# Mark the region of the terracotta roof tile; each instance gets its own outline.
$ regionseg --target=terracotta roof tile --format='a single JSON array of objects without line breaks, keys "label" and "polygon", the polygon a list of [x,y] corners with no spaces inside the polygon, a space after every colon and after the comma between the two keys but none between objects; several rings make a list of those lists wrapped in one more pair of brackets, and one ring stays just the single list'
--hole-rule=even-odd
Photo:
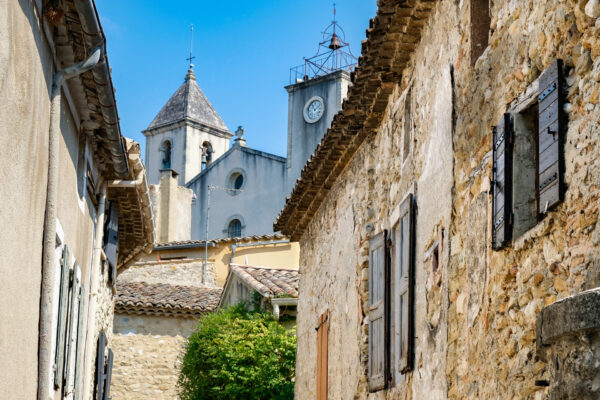
[{"label": "terracotta roof tile", "polygon": [[279,269],[262,267],[244,266],[231,264],[230,271],[236,275],[250,286],[266,297],[274,297],[280,295],[288,295],[292,297],[298,297],[298,286],[299,274],[297,270]]},{"label": "terracotta roof tile", "polygon": [[189,317],[200,315],[204,313],[214,311],[217,307],[222,289],[220,288],[187,286],[163,284],[153,284],[145,282],[117,282],[117,292],[115,312],[131,314],[170,315]]},{"label": "terracotta roof tile", "polygon": [[[283,240],[287,240],[286,236],[279,233],[273,233],[275,234],[263,235],[257,235],[234,238],[227,238],[213,239],[208,241],[209,245],[211,243],[217,244],[240,242],[255,242],[262,241]],[[157,250],[176,248],[191,248],[204,246],[205,240],[186,240],[184,241],[175,241],[155,244],[154,247]]]}]

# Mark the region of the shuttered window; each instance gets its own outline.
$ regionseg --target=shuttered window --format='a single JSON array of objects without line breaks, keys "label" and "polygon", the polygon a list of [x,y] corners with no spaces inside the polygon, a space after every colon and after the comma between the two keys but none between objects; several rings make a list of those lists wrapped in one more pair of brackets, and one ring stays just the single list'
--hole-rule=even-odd
[{"label": "shuttered window", "polygon": [[391,378],[394,383],[401,379],[401,375],[411,370],[413,365],[414,329],[413,303],[414,293],[414,199],[411,193],[400,205],[398,221],[394,225],[392,233],[392,253],[391,276],[392,285],[391,296]]},{"label": "shuttered window", "polygon": [[512,190],[512,126],[511,119],[509,114],[504,114],[497,125],[493,129],[493,186],[492,185],[493,206],[492,248],[497,249],[505,247],[511,239],[512,225],[511,214]]},{"label": "shuttered window", "polygon": [[325,311],[319,318],[317,328],[317,400],[327,400],[328,382],[328,342],[329,320],[329,312]]},{"label": "shuttered window", "polygon": [[118,247],[118,224],[119,214],[114,202],[111,201],[107,214],[104,231],[104,251],[111,269],[109,277],[113,277],[112,269],[117,267]]},{"label": "shuttered window", "polygon": [[564,192],[562,174],[564,161],[562,148],[563,138],[566,126],[566,118],[564,114],[563,73],[562,61],[558,59],[551,66],[542,73],[539,79],[539,94],[538,99],[539,107],[538,174],[538,214],[544,214],[555,206],[561,201]]},{"label": "shuttered window", "polygon": [[55,389],[61,388],[63,384],[63,377],[65,364],[68,316],[69,312],[69,292],[71,280],[70,257],[68,247],[64,245],[61,263],[60,286],[58,305],[58,313],[57,336],[55,352],[54,377],[54,385]]},{"label": "shuttered window", "polygon": [[369,289],[369,340],[368,344],[369,354],[368,364],[369,380],[369,390],[374,391],[384,388],[386,383],[386,364],[387,352],[386,317],[386,258],[385,232],[382,232],[370,240]]},{"label": "shuttered window", "polygon": [[105,366],[105,360],[106,338],[105,333],[101,331],[98,338],[97,353],[96,361],[95,382],[96,390],[94,400],[103,400],[105,380],[105,374],[104,376]]},{"label": "shuttered window", "polygon": [[84,319],[85,301],[85,286],[80,286],[78,295],[79,299],[78,319],[76,351],[75,362],[74,387],[74,400],[81,400],[83,393],[82,387],[83,383],[83,358],[85,345],[84,334],[84,327],[85,323]]}]

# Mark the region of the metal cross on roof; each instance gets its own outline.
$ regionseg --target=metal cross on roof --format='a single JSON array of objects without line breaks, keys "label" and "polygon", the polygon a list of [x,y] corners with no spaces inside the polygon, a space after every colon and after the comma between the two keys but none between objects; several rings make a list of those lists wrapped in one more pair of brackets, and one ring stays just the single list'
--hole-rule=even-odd
[{"label": "metal cross on roof", "polygon": [[190,25],[190,30],[191,34],[190,39],[190,54],[189,58],[185,59],[189,61],[189,64],[190,68],[194,66],[193,65],[192,62],[195,57],[192,55],[193,49],[193,25],[194,24]]}]

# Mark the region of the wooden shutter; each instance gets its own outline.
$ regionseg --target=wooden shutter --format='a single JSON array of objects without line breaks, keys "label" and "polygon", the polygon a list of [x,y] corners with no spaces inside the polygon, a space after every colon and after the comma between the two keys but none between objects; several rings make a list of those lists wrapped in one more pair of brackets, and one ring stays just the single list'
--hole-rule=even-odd
[{"label": "wooden shutter", "polygon": [[[104,251],[111,269],[112,268],[116,268],[117,264],[118,246],[118,212],[113,201],[111,202],[105,225],[104,238]],[[113,273],[109,273],[109,277],[111,277]]]},{"label": "wooden shutter", "polygon": [[72,383],[73,375],[70,374],[72,369],[74,373],[73,363],[75,362],[77,337],[78,314],[79,300],[79,282],[80,270],[76,260],[73,266],[73,271],[70,275],[70,287],[69,306],[67,330],[65,337],[66,346],[65,347],[65,367],[63,373],[63,380],[64,384],[63,393],[68,393],[73,387]]},{"label": "wooden shutter", "polygon": [[497,125],[493,130],[493,136],[494,140],[493,145],[493,208],[492,249],[499,249],[505,247],[509,242],[511,238],[512,228],[512,150],[513,146],[512,125],[511,119],[509,114],[504,114]]},{"label": "wooden shutter", "polygon": [[385,308],[386,298],[385,293],[386,289],[385,280],[386,276],[385,231],[372,238],[370,242],[369,289],[369,340],[368,344],[369,354],[368,364],[369,380],[369,390],[373,391],[381,389],[385,387],[386,379],[386,327]]},{"label": "wooden shutter", "polygon": [[85,297],[85,288],[82,284],[79,289],[79,304],[78,317],[77,338],[77,342],[75,364],[74,400],[79,400],[82,398],[83,390],[81,390],[83,375],[83,357],[85,345],[85,341],[83,332],[84,328],[84,319]]},{"label": "wooden shutter", "polygon": [[68,247],[65,245],[63,250],[61,271],[58,313],[57,338],[55,352],[54,381],[54,385],[55,389],[59,389],[63,383],[63,376],[65,364],[65,350],[67,327],[67,321],[69,305],[68,302],[69,286],[71,278],[71,274],[69,262],[70,258]]},{"label": "wooden shutter", "polygon": [[562,60],[558,59],[551,66],[542,73],[539,79],[539,94],[538,98],[539,114],[538,167],[538,214],[543,214],[557,205],[562,199],[564,191],[562,174],[564,162],[564,157],[562,147],[564,133],[566,126],[566,118],[563,108],[564,104],[563,83],[563,73]]},{"label": "wooden shutter", "polygon": [[325,311],[319,318],[317,329],[317,400],[327,400],[328,384],[328,342],[329,320],[328,311]]},{"label": "wooden shutter", "polygon": [[102,399],[105,400],[109,400],[112,372],[114,355],[112,350],[110,348],[108,351],[108,357],[106,365],[106,369],[104,375],[104,380],[103,395]]},{"label": "wooden shutter", "polygon": [[415,226],[414,197],[410,193],[400,205],[398,222],[394,225],[393,238],[393,257],[392,278],[393,286],[391,303],[392,313],[391,321],[392,351],[393,356],[392,363],[392,378],[395,383],[400,375],[412,370],[414,349],[414,250],[415,246],[414,237]]},{"label": "wooden shutter", "polygon": [[96,369],[95,373],[96,387],[95,400],[103,400],[105,378],[105,356],[104,356],[106,345],[106,337],[103,331],[99,333],[97,350]]}]

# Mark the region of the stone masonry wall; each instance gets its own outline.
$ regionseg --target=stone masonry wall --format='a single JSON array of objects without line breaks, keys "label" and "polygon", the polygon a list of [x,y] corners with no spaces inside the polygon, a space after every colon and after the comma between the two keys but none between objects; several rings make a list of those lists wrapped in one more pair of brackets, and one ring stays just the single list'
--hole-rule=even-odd
[{"label": "stone masonry wall", "polygon": [[126,315],[116,314],[115,319],[112,346],[115,356],[111,393],[112,400],[170,400],[177,399],[177,382],[180,364],[178,358],[185,345],[185,340],[197,323],[194,319],[137,315]]},{"label": "stone masonry wall", "polygon": [[[598,243],[600,236],[597,224],[600,174],[597,103],[600,77],[600,42],[598,38],[600,21],[583,14],[586,1],[549,0],[493,2],[490,45],[473,69],[458,57],[456,64],[457,91],[455,150],[455,198],[451,231],[451,255],[449,289],[447,375],[449,384],[448,399],[470,398],[475,399],[496,398],[500,392],[505,399],[544,399],[551,395],[553,383],[546,364],[536,356],[535,335],[535,318],[544,306],[588,288],[598,286]],[[504,251],[491,251],[491,199],[488,195],[491,176],[491,129],[508,107],[557,57],[572,69],[567,79],[571,107],[565,150],[567,192],[563,203]],[[466,19],[466,9],[460,9],[461,27]],[[465,53],[467,44],[463,38],[458,55]],[[536,386],[536,381],[549,381],[550,387]]]},{"label": "stone masonry wall", "polygon": [[[298,365],[295,396],[300,399],[314,399],[316,383],[316,322],[322,311],[330,310],[329,353],[329,396],[333,399],[399,398],[408,399],[498,399],[549,399],[553,392],[552,375],[547,364],[536,356],[535,321],[543,307],[565,297],[600,285],[599,262],[600,227],[597,223],[600,192],[600,150],[598,144],[600,61],[600,5],[593,18],[583,12],[588,1],[562,0],[493,2],[490,45],[472,67],[470,56],[469,20],[471,1],[441,0],[425,27],[421,41],[390,100],[382,126],[363,143],[328,194],[301,240],[300,296],[298,310]],[[569,123],[565,150],[567,191],[564,202],[504,251],[491,251],[491,128],[514,101],[558,57],[572,70],[567,80],[569,87]],[[415,193],[417,201],[415,317],[415,369],[395,388],[371,394],[367,392],[368,293],[368,239],[390,226],[390,216],[408,192]],[[440,230],[444,231],[440,269],[435,273],[423,255]],[[414,130],[410,156],[404,161],[402,140],[406,125]],[[411,123],[406,124],[403,112],[409,87],[412,100]]]}]

